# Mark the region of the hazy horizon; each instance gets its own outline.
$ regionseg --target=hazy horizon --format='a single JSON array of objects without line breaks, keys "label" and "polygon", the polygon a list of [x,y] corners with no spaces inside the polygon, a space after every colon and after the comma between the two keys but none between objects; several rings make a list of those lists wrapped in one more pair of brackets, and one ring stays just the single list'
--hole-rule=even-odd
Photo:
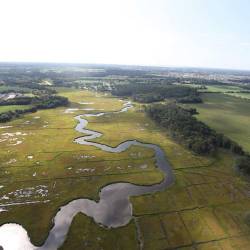
[{"label": "hazy horizon", "polygon": [[13,63],[17,62],[38,63],[67,63],[119,65],[159,67],[226,69],[235,70],[250,70],[250,28],[246,25],[249,18],[250,1],[244,0],[223,0],[219,1],[185,0],[109,0],[105,1],[97,0],[70,0],[38,1],[26,0],[22,1],[14,0],[9,0],[0,3],[0,23],[1,28],[0,51],[0,61]]},{"label": "hazy horizon", "polygon": [[46,64],[51,65],[72,65],[90,67],[88,66],[99,67],[117,67],[117,68],[121,67],[136,68],[136,67],[140,68],[149,68],[176,69],[185,69],[192,70],[192,69],[196,70],[200,70],[223,71],[227,71],[244,72],[249,73],[250,71],[249,69],[245,69],[225,68],[221,68],[203,67],[183,66],[173,66],[155,65],[151,65],[131,64],[115,64],[101,63],[73,62],[63,62],[65,61],[60,62],[56,62],[50,61],[52,62],[44,61],[0,61],[0,65],[3,64],[8,64],[12,65],[23,64],[31,65],[35,64],[40,65]]}]

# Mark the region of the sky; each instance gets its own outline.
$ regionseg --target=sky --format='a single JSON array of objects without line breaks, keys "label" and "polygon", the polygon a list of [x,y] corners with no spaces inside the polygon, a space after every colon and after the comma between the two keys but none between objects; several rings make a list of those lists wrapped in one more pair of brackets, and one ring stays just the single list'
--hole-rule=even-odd
[{"label": "sky", "polygon": [[239,69],[250,69],[250,0],[245,0],[0,0],[0,61],[15,62],[54,62],[141,65],[162,66],[199,67]]}]

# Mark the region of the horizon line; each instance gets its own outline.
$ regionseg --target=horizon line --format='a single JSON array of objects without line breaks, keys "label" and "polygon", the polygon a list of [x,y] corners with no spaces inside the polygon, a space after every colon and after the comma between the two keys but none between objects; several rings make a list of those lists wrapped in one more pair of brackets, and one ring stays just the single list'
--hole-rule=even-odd
[{"label": "horizon line", "polygon": [[209,70],[222,71],[237,71],[250,72],[250,69],[231,68],[217,67],[194,66],[182,66],[168,65],[170,66],[163,65],[159,65],[139,64],[134,64],[106,63],[97,63],[77,62],[68,62],[62,61],[64,62],[48,61],[0,61],[0,64],[52,64],[57,65],[61,64],[70,65],[83,65],[100,66],[104,66],[131,67],[136,67],[153,68],[172,69],[170,68],[179,69],[196,69],[200,70],[205,69]]}]

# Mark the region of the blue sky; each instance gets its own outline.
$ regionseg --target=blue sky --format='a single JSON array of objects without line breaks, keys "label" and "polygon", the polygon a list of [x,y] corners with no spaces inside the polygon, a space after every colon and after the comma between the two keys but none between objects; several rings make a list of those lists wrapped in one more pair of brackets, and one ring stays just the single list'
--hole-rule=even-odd
[{"label": "blue sky", "polygon": [[0,5],[0,28],[1,32],[0,47],[0,61],[31,61],[101,63],[126,64],[203,67],[242,69],[250,69],[250,0],[244,0],[114,0],[16,0],[1,0]]}]

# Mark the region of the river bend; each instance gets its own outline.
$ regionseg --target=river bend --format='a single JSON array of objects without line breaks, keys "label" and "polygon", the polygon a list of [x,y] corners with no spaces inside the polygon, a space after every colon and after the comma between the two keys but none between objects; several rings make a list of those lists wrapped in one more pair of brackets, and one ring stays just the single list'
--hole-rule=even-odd
[{"label": "river bend", "polygon": [[98,203],[90,199],[76,199],[61,207],[58,211],[53,220],[54,224],[50,231],[48,236],[43,245],[39,247],[32,245],[25,229],[20,225],[13,223],[4,224],[0,228],[0,245],[6,250],[13,250],[18,249],[31,250],[35,249],[44,250],[56,250],[61,246],[66,238],[69,228],[75,215],[80,212],[88,216],[93,218],[95,222],[109,228],[114,228],[123,226],[129,223],[132,218],[132,205],[129,199],[130,196],[135,196],[157,192],[164,190],[174,182],[174,178],[172,170],[163,150],[157,145],[148,143],[144,143],[136,140],[129,140],[122,143],[115,147],[110,147],[110,146],[90,141],[96,138],[101,137],[102,133],[86,129],[88,122],[86,118],[92,116],[100,117],[108,114],[125,112],[134,106],[129,102],[126,102],[121,110],[114,112],[78,115],[74,118],[79,122],[75,128],[77,131],[84,134],[84,135],[73,140],[74,142],[83,145],[93,146],[106,152],[119,153],[124,151],[133,146],[138,146],[153,149],[155,153],[156,165],[164,174],[164,178],[162,182],[152,185],[137,185],[130,183],[121,182],[107,185],[100,190]]}]

